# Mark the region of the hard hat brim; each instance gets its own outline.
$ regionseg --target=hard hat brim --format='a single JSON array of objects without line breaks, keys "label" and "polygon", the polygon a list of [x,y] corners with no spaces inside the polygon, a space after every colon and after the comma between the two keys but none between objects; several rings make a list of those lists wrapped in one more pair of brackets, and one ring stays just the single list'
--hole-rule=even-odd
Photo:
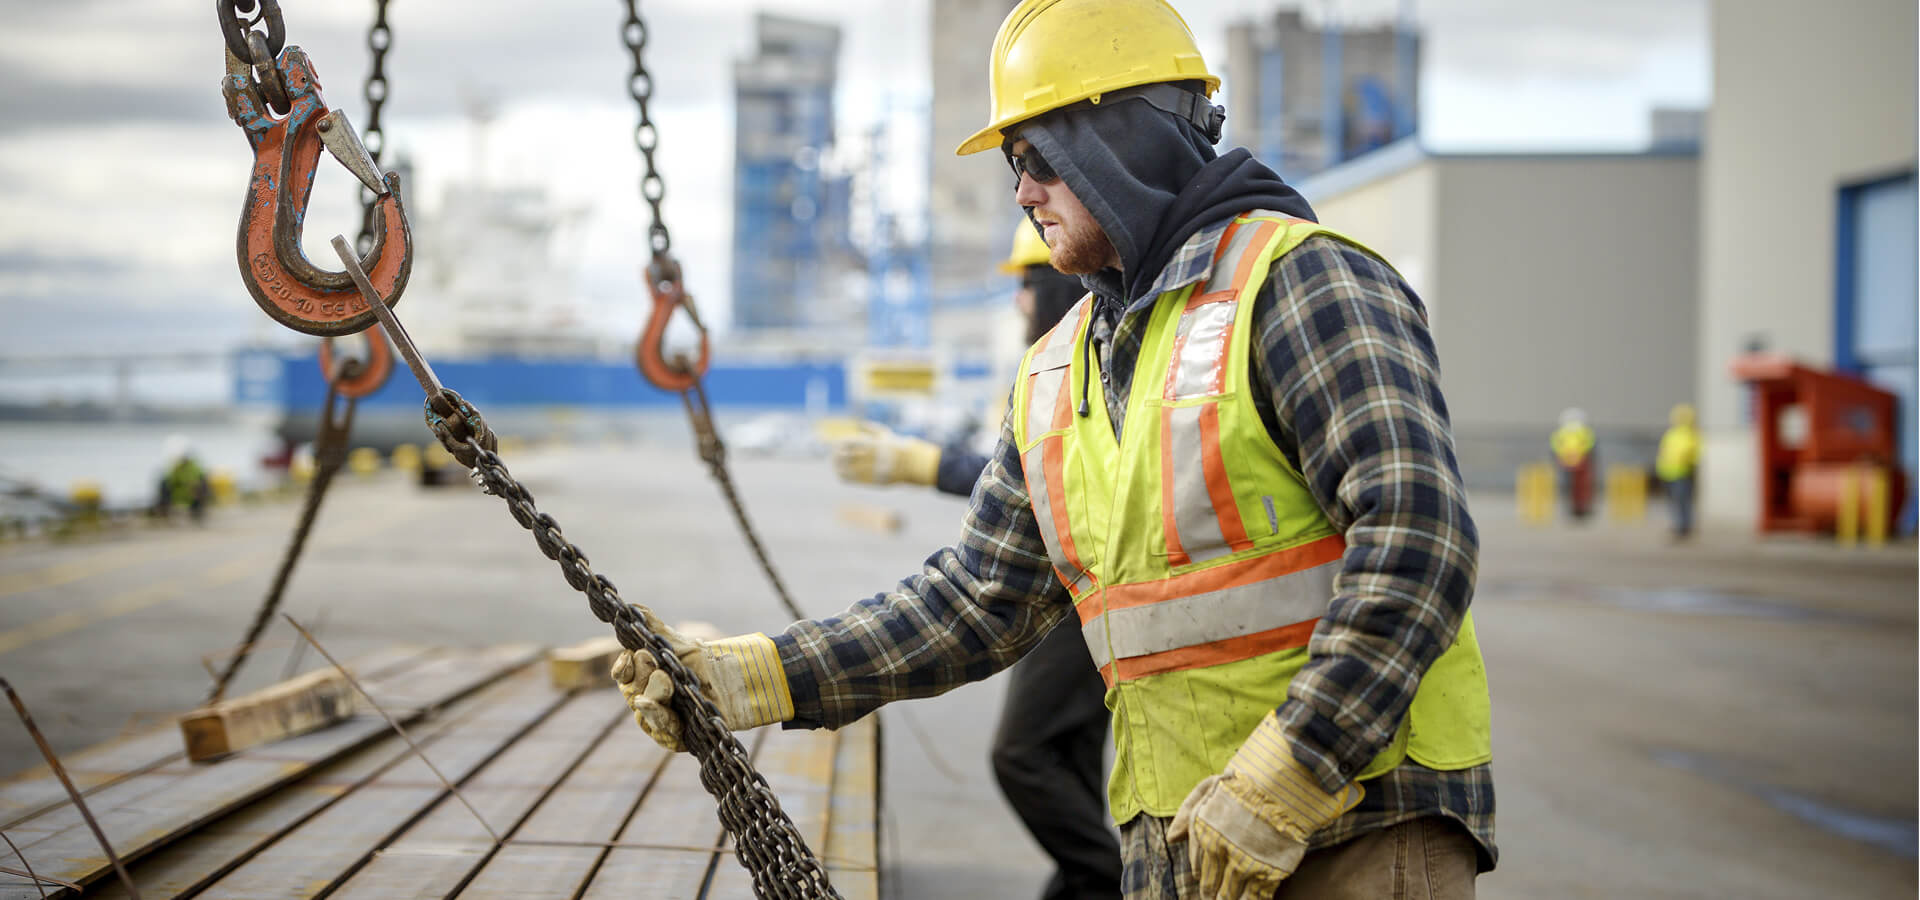
[{"label": "hard hat brim", "polygon": [[998,120],[966,139],[955,151],[956,156],[965,156],[1000,147],[1004,143],[1006,130],[1050,112],[1090,100],[1097,104],[1105,94],[1146,84],[1187,81],[1201,81],[1205,86],[1205,96],[1210,96],[1220,87],[1221,79],[1204,71],[1191,74],[1183,73],[1178,77],[1132,84],[1104,87],[1100,90],[1088,91]]}]

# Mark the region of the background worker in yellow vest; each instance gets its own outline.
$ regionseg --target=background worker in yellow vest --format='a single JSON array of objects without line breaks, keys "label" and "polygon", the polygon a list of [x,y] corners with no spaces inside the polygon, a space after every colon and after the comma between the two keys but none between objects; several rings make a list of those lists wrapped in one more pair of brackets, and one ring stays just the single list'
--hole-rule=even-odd
[{"label": "background worker in yellow vest", "polygon": [[1563,490],[1569,512],[1575,520],[1584,520],[1591,512],[1592,507],[1595,464],[1595,434],[1588,424],[1583,410],[1569,407],[1561,413],[1558,426],[1550,438],[1550,446],[1561,473]]},{"label": "background worker in yellow vest", "polygon": [[1693,511],[1700,438],[1695,422],[1695,412],[1691,405],[1682,403],[1673,407],[1670,413],[1670,427],[1663,435],[1659,444],[1656,459],[1656,474],[1663,481],[1670,506],[1672,535],[1677,539],[1685,539],[1690,536],[1693,526]]},{"label": "background worker in yellow vest", "polygon": [[[1055,269],[1079,275],[1091,294],[1027,354],[998,446],[974,489],[955,545],[934,552],[916,574],[828,619],[796,622],[781,632],[703,641],[663,634],[683,663],[703,680],[728,726],[839,727],[890,701],[936,695],[1009,666],[1072,616],[1106,685],[1116,753],[1107,799],[1121,833],[1125,898],[1378,898],[1385,892],[1452,900],[1473,895],[1475,876],[1495,864],[1489,694],[1470,614],[1479,542],[1457,467],[1432,337],[1419,299],[1390,266],[1360,244],[1317,225],[1307,202],[1243,148],[1216,154],[1222,115],[1207,99],[1217,86],[1180,15],[1163,0],[1021,0],[1004,22],[990,54],[991,119],[959,152],[1000,149],[1013,170],[1012,198],[1043,231]],[[679,747],[681,730],[659,662],[645,652],[619,656],[613,672],[640,726],[664,746]]]},{"label": "background worker in yellow vest", "polygon": [[[995,777],[1006,800],[1057,867],[1040,895],[1045,900],[1100,900],[1120,897],[1121,860],[1118,843],[1109,826],[1101,768],[1108,727],[1104,686],[1075,622],[1062,622],[1012,668],[991,753]],[[945,493],[968,496],[991,457],[905,437],[874,425],[866,434],[836,444],[833,464],[841,478],[858,483],[881,484],[897,482],[932,486]],[[1049,263],[1049,251],[1032,224],[1022,221],[1016,228],[1011,251],[999,270],[1022,279],[1014,301],[1028,322],[1027,344],[1042,338],[1085,293],[1078,279],[1058,273]]]}]

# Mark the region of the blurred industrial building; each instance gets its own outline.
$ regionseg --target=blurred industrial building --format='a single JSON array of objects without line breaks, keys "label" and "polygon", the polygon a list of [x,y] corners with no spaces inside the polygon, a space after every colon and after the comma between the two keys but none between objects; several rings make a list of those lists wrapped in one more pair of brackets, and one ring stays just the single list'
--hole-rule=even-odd
[{"label": "blurred industrial building", "polygon": [[1563,407],[1583,407],[1595,423],[1602,462],[1649,464],[1672,404],[1688,398],[1695,374],[1699,208],[1697,151],[1680,145],[1639,154],[1433,154],[1409,138],[1298,183],[1323,221],[1369,245],[1397,267],[1426,304],[1442,364],[1442,376],[1463,473],[1475,489],[1511,487],[1516,466],[1545,457],[1547,432]]}]

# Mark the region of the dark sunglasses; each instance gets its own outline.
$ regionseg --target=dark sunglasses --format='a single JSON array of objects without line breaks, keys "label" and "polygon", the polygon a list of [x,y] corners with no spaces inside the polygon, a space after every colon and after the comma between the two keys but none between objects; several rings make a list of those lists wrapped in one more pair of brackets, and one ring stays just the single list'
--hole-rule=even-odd
[{"label": "dark sunglasses", "polygon": [[1023,175],[1031,177],[1036,183],[1051,184],[1059,180],[1059,173],[1046,161],[1037,148],[1030,143],[1024,152],[1016,153],[1012,150],[1015,140],[1010,138],[1003,145],[1003,151],[1016,177],[1015,188],[1018,189],[1019,180]]}]

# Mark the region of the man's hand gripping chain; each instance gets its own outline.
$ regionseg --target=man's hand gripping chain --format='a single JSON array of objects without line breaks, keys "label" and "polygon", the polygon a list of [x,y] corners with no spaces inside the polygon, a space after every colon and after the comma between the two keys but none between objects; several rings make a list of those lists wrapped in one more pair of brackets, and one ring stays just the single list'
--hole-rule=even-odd
[{"label": "man's hand gripping chain", "polygon": [[[660,636],[688,670],[700,680],[703,691],[719,710],[726,727],[734,732],[790,719],[794,711],[787,682],[773,640],[758,633],[713,640],[697,639],[664,624],[647,608],[638,606],[649,630]],[[651,651],[624,651],[615,658],[611,673],[641,729],[663,747],[678,752],[686,749],[683,740],[684,724],[670,705],[675,685]]]}]

